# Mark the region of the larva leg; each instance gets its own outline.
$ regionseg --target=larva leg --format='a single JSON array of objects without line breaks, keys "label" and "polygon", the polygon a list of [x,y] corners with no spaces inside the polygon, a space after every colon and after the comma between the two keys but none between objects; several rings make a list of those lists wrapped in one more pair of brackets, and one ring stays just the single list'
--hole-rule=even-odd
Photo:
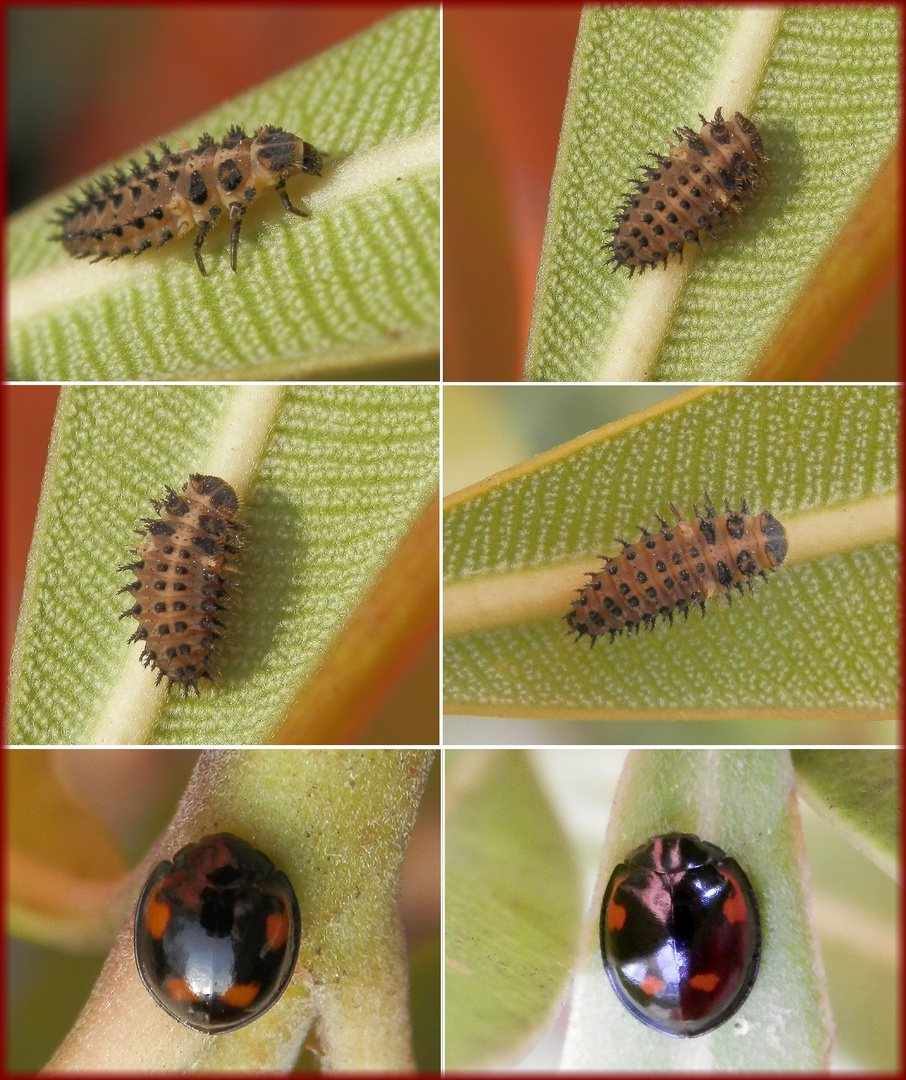
[{"label": "larva leg", "polygon": [[303,203],[304,210],[293,205],[288,194],[285,190],[285,182],[281,182],[276,188],[279,193],[282,204],[286,210],[298,216],[305,217],[310,216],[310,211]]},{"label": "larva leg", "polygon": [[236,203],[232,203],[230,209],[230,216],[234,221],[231,232],[230,247],[230,262],[231,268],[235,273],[237,269],[237,257],[240,232],[243,217],[247,207]]},{"label": "larva leg", "polygon": [[207,234],[211,228],[211,223],[207,221],[202,221],[198,227],[198,234],[194,243],[193,248],[195,259],[199,270],[203,276],[207,276],[200,250]]}]

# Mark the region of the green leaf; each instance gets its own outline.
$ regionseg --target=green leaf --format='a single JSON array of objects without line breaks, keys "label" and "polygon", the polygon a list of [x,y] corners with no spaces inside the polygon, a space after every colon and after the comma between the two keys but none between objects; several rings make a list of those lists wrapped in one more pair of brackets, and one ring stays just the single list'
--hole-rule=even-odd
[{"label": "green leaf", "polygon": [[[758,367],[789,372],[829,319],[841,334],[893,263],[889,207],[896,198],[893,153],[899,128],[899,22],[895,6],[772,7],[604,6],[585,9],[576,48],[543,249],[526,363],[526,378],[537,381],[734,380],[750,377]],[[759,194],[728,233],[698,252],[665,270],[635,276],[609,272],[605,233],[632,176],[638,176],[649,152],[665,153],[674,127],[697,124],[700,112],[710,119],[717,106],[728,116],[738,110],[757,123],[768,160]]]},{"label": "green leaf", "polygon": [[325,1071],[406,1071],[413,1068],[405,943],[398,907],[400,873],[433,755],[431,751],[259,750],[209,751],[203,754],[172,824],[133,875],[132,900],[152,867],[183,845],[213,831],[231,831],[260,847],[289,878],[298,898],[304,931],[294,978],[277,1004],[253,1024],[212,1040],[172,1022],[145,991],[135,973],[131,903],[123,906],[121,928],[89,1002],[48,1067],[52,1070],[144,1072],[163,1069],[219,1071],[254,1068],[266,1071],[289,1071],[309,1030],[317,1023]]},{"label": "green leaf", "polygon": [[[812,914],[818,934],[836,1028],[836,1061],[850,1063],[866,1073],[891,1072],[897,1070],[901,1043],[900,987],[900,922],[901,896],[898,865],[892,875],[860,851],[838,822],[813,812],[797,771],[800,804],[809,862]],[[863,750],[862,762],[869,773],[875,771],[874,755],[886,756],[888,750]]]},{"label": "green leaf", "polygon": [[[308,378],[436,377],[439,346],[439,10],[423,8],[405,11],[165,136],[193,144],[203,130],[219,134],[235,123],[254,131],[262,119],[300,135],[331,159],[322,179],[298,178],[286,187],[295,203],[304,202],[312,212],[305,222],[285,212],[275,196],[256,201],[244,220],[236,274],[229,272],[229,229],[216,229],[204,246],[208,276],[203,279],[194,265],[190,240],[175,241],[163,250],[97,266],[71,259],[59,244],[47,244],[49,215],[77,186],[38,202],[12,219],[9,240],[9,378],[19,380],[214,380]],[[112,166],[142,156],[140,148]]]},{"label": "green leaf", "polygon": [[575,858],[523,751],[449,751],[446,756],[445,847],[445,1066],[451,1069],[487,1064],[534,1035],[549,1018],[565,988],[575,952],[579,913],[579,882]]},{"label": "green leaf", "polygon": [[[562,1066],[571,1070],[734,1072],[827,1069],[834,1036],[820,958],[816,950],[808,908],[805,864],[792,768],[786,752],[752,751],[649,751],[630,752],[618,790],[601,859],[600,871],[585,930],[584,960],[576,979]],[[598,942],[598,921],[603,894],[612,869],[630,851],[652,836],[671,831],[692,832],[717,845],[742,865],[757,896],[762,929],[762,954],[758,975],[750,996],[730,1021],[705,1035],[691,1040],[665,1039],[661,1033],[644,1027],[618,1002],[602,967]]]},{"label": "green leaf", "polygon": [[[447,711],[481,715],[591,719],[881,718],[895,714],[899,644],[897,609],[899,401],[895,386],[761,386],[697,388],[573,440],[447,498],[445,514],[445,690]],[[598,553],[619,551],[610,538],[630,535],[673,502],[689,512],[707,490],[717,503],[746,501],[755,513],[767,508],[786,526],[790,545],[787,564],[749,596],[709,604],[708,617],[634,636],[623,635],[590,651],[586,643],[571,645],[562,620],[586,572],[599,569]]]},{"label": "green leaf", "polygon": [[[246,744],[272,739],[292,719],[303,725],[302,741],[325,741],[322,708],[330,715],[329,700],[314,710],[308,697],[349,627],[371,609],[368,640],[403,657],[424,632],[419,607],[430,609],[436,597],[436,521],[430,503],[437,479],[438,393],[436,386],[359,386],[308,387],[72,387],[61,394],[31,551],[14,652],[9,703],[9,740],[13,743],[169,742]],[[190,700],[154,687],[153,673],[138,664],[140,646],[126,644],[134,625],[116,618],[128,605],[116,593],[125,580],[115,569],[128,562],[135,529],[167,485],[181,489],[195,471],[223,476],[241,495],[244,548],[220,660],[223,676]],[[344,658],[343,682],[361,685],[361,698],[373,701],[387,673],[364,646]],[[396,587],[397,605],[411,618],[396,621],[381,588],[413,531],[427,535],[427,554],[406,556],[407,579]],[[332,729],[349,720],[340,715]]]},{"label": "green leaf", "polygon": [[792,754],[799,780],[801,794],[814,809],[841,831],[878,866],[891,876],[896,877],[898,860],[900,804],[898,751],[877,751],[871,754],[850,750],[793,750]]}]

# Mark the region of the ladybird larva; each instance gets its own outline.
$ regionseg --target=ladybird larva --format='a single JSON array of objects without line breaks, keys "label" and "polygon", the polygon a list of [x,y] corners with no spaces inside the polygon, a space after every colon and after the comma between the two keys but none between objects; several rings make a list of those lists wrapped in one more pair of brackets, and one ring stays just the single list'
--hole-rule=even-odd
[{"label": "ladybird larva", "polygon": [[759,181],[758,164],[765,160],[760,135],[754,123],[737,112],[726,122],[719,107],[711,122],[699,113],[703,126],[698,134],[686,126],[673,132],[679,141],[666,156],[656,155],[657,166],[644,168],[645,179],[631,181],[637,191],[624,194],[624,202],[613,219],[617,227],[610,229],[613,270],[625,265],[633,273],[661,263],[665,266],[670,255],[681,256],[685,243],[699,243],[702,230],[714,237],[713,225],[727,223],[725,211],[738,211],[754,193]]},{"label": "ladybird larva", "polygon": [[61,230],[50,239],[61,241],[68,252],[78,259],[93,256],[91,262],[138,255],[198,228],[193,250],[199,272],[207,276],[200,251],[209,232],[222,219],[231,221],[230,266],[236,272],[241,222],[250,204],[265,190],[276,190],[286,211],[306,218],[310,211],[293,205],[285,188],[286,179],[300,173],[321,175],[322,155],[314,147],[279,127],[262,126],[252,138],[234,124],[219,145],[208,133],[202,133],[197,147],[174,154],[164,142],[158,143],[162,157],[146,150],[147,164],[132,161],[129,175],[120,168],[82,189],[82,198],[71,198],[66,206],[58,209],[52,223]]},{"label": "ladybird larva", "polygon": [[672,624],[674,611],[688,618],[690,608],[698,604],[704,617],[706,601],[722,593],[731,599],[731,591],[748,585],[750,592],[755,578],[764,577],[782,564],[788,552],[785,528],[767,511],[752,517],[744,500],[739,512],[733,511],[727,501],[725,512],[719,514],[706,492],[703,512],[694,507],[695,520],[690,523],[672,502],[669,508],[678,520],[672,525],[657,515],[662,528],[656,535],[639,526],[643,538],[634,544],[618,539],[624,550],[615,557],[601,556],[606,561],[602,571],[586,575],[592,580],[578,591],[581,595],[565,618],[577,640],[587,633],[593,647],[598,637],[608,633],[611,640],[624,629],[628,634],[653,627],[659,615]]},{"label": "ladybird larva", "polygon": [[160,518],[143,519],[145,530],[136,530],[146,539],[132,549],[139,559],[118,569],[133,572],[137,580],[122,588],[119,593],[133,593],[136,603],[118,617],[136,617],[139,627],[128,642],[143,641],[142,664],[158,668],[157,684],[166,678],[187,696],[191,688],[198,694],[198,679],[212,679],[210,662],[222,625],[215,615],[224,609],[227,596],[226,576],[234,570],[239,546],[239,524],[233,519],[239,505],[235,491],[219,477],[193,474],[181,493],[168,487],[165,499],[151,502]]}]

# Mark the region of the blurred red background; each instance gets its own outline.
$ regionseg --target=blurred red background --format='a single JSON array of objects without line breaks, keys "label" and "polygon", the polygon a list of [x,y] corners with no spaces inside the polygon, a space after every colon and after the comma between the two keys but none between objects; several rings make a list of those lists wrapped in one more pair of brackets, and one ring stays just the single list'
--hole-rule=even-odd
[{"label": "blurred red background", "polygon": [[444,380],[520,380],[551,183],[581,8],[571,4],[463,7],[444,5]]},{"label": "blurred red background", "polygon": [[3,670],[7,672],[24,579],[28,552],[38,505],[48,446],[59,390],[57,386],[7,386],[3,386],[4,486],[3,520],[4,524],[4,601]]},{"label": "blurred red background", "polygon": [[260,6],[190,4],[113,7],[18,7],[8,12],[10,196],[12,210],[115,157],[154,140],[203,112],[371,26],[401,7],[393,4],[357,4]]}]

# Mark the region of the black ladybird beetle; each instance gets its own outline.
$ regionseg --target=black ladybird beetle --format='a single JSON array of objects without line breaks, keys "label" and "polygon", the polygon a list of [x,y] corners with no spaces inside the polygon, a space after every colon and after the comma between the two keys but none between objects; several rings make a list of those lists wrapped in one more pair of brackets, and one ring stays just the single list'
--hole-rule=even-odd
[{"label": "black ladybird beetle", "polygon": [[761,939],[758,909],[752,886],[739,864],[716,846],[694,835],[676,832],[654,837],[630,853],[613,871],[604,894],[600,922],[600,945],[606,973],[621,1003],[643,1023],[669,1036],[696,1037],[722,1024],[742,1005],[754,984],[759,964]]},{"label": "black ladybird beetle", "polygon": [[149,877],[138,900],[134,924],[135,960],[142,982],[157,1002],[180,1023],[205,1033],[218,1033],[238,1028],[258,1018],[278,1000],[291,978],[300,942],[300,914],[296,896],[286,875],[276,869],[268,857],[234,834],[223,832],[206,836],[181,848],[170,861],[162,861]]}]

